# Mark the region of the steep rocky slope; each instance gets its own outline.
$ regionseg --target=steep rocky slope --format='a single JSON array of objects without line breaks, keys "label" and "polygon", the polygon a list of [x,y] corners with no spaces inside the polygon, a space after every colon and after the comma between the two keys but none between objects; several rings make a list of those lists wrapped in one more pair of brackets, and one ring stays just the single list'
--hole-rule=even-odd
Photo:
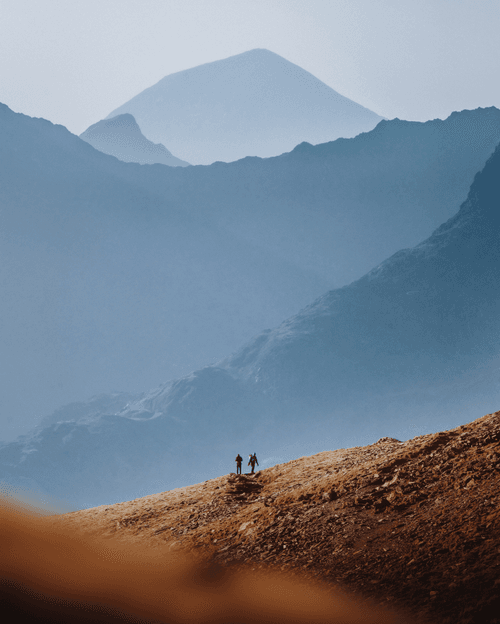
[{"label": "steep rocky slope", "polygon": [[325,452],[260,471],[253,476],[231,474],[191,486],[111,506],[104,506],[64,515],[65,527],[88,535],[115,537],[147,548],[166,543],[171,550],[193,550],[221,564],[235,566],[251,563],[254,569],[277,567],[284,571],[298,570],[370,597],[383,604],[408,610],[418,617],[443,624],[493,624],[500,620],[500,411],[452,430],[416,437],[403,443],[388,437],[368,446]]}]

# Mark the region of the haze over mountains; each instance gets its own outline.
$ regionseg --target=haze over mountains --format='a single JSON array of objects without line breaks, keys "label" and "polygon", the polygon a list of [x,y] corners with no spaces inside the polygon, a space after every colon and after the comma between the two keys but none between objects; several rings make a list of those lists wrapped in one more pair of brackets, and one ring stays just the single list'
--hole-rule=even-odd
[{"label": "haze over mountains", "polygon": [[122,500],[196,481],[227,472],[227,462],[242,445],[271,461],[273,456],[371,442],[385,435],[408,437],[423,430],[435,430],[459,424],[475,413],[492,411],[500,397],[500,351],[498,342],[500,310],[500,146],[476,177],[460,210],[420,245],[398,253],[354,283],[328,293],[274,329],[261,334],[225,361],[164,385],[129,403],[118,413],[51,425],[0,449],[1,477],[11,483],[30,485],[83,506]]},{"label": "haze over mountains", "polygon": [[4,295],[1,301],[4,388],[1,408],[8,425],[0,438],[11,439],[61,405],[111,391],[140,392],[226,356],[263,329],[274,326],[329,289],[350,282],[400,248],[416,244],[456,210],[474,176],[500,138],[500,112],[493,108],[453,114],[448,120],[424,123],[384,122],[368,134],[315,147],[304,144],[287,155],[271,159],[247,159],[227,165],[179,168],[126,164],[98,152],[60,126],[15,114],[1,107],[2,217],[1,276]]},{"label": "haze over mountains", "polygon": [[328,280],[331,288],[341,286],[359,277],[402,247],[413,246],[429,236],[436,227],[456,212],[456,208],[465,198],[475,173],[480,170],[500,139],[500,111],[492,107],[454,113],[445,120],[435,120],[423,123],[398,120],[380,122],[374,130],[351,139],[343,139],[315,146],[303,142],[290,153],[271,159],[248,158],[228,165],[216,164],[209,168],[196,168],[184,173],[189,182],[185,188],[164,186],[165,198],[189,206],[203,206],[217,225],[259,247],[274,251],[289,262],[306,267]]},{"label": "haze over mountains", "polygon": [[500,112],[495,108],[455,113],[446,120],[424,123],[382,122],[372,133],[315,147],[303,144],[287,155],[270,159],[245,159],[236,163],[180,168],[126,164],[98,152],[60,126],[12,113],[5,105],[0,109],[2,181],[1,298],[3,370],[2,412],[9,427],[2,432],[2,439],[12,438],[63,404],[84,401],[96,393],[122,390],[134,394],[183,375],[227,355],[267,327],[273,327],[330,288],[350,282],[400,248],[416,244],[453,213],[467,193],[468,186],[500,138]]},{"label": "haze over mountains", "polygon": [[87,128],[80,137],[95,148],[102,152],[116,157],[125,162],[135,162],[141,164],[164,164],[168,166],[186,166],[190,164],[175,157],[161,144],[155,144],[144,137],[137,123],[131,114],[122,114],[107,120],[103,120]]},{"label": "haze over mountains", "polygon": [[208,164],[218,161],[230,162],[249,156],[270,157],[289,151],[300,142],[321,143],[341,137],[351,137],[375,127],[382,117],[341,95],[306,71],[276,54],[264,49],[256,49],[238,55],[169,75],[113,111],[108,118],[124,113],[132,113],[147,138],[168,146],[177,156],[193,164]]}]

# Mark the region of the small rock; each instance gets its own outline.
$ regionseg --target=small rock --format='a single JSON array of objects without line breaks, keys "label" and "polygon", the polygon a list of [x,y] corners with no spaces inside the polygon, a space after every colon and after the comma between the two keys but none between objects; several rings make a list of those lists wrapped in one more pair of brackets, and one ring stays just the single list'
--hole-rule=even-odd
[{"label": "small rock", "polygon": [[252,523],[253,525],[253,521],[247,521],[249,522],[242,523],[239,528],[238,531],[238,532],[242,532],[246,530]]}]

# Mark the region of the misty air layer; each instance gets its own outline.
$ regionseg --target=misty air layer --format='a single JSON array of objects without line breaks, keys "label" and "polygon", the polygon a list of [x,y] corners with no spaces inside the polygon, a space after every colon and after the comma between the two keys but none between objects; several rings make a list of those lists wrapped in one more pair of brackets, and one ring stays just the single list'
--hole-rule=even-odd
[{"label": "misty air layer", "polygon": [[[276,553],[234,523],[257,522],[241,512],[257,500],[262,518],[273,514],[270,531],[281,522],[270,468],[306,455],[374,444],[379,438],[400,441],[455,428],[500,409],[500,110],[494,107],[453,112],[447,119],[418,122],[385,119],[339,94],[301,68],[266,50],[253,51],[167,76],[89,127],[80,137],[45,120],[27,117],[0,104],[0,301],[2,360],[0,479],[4,491],[25,492],[78,509],[109,506],[214,479],[234,471],[234,456],[258,453],[261,473],[229,482],[243,490],[230,500],[211,493],[217,509],[199,510],[200,548],[211,557],[215,527],[206,522],[225,521],[232,541],[246,540],[236,557],[215,557],[224,565],[238,565],[245,557],[272,566]],[[497,506],[497,414],[493,414],[481,447],[459,469],[490,484],[492,506]],[[364,510],[361,522],[371,527],[384,513],[403,514],[432,518],[441,499],[436,496],[430,506],[416,496],[411,512],[402,503],[410,476],[392,499],[379,493]],[[326,563],[312,544],[298,531],[293,538],[297,553],[279,565],[324,571]],[[311,503],[310,520],[334,516],[333,499],[304,488],[303,498],[286,505]],[[174,526],[191,527],[182,515],[160,530],[163,547],[194,548]],[[465,607],[452,621],[493,622],[484,606],[468,616]],[[400,607],[419,614],[411,588],[398,598]],[[369,473],[343,493],[368,486]],[[485,512],[484,525],[496,527],[500,518]],[[440,483],[444,498],[453,486],[453,478]],[[445,602],[431,616],[450,617]],[[486,538],[496,553],[500,546],[490,530]],[[355,546],[370,552],[371,539],[365,538]],[[307,457],[301,480],[316,460]],[[482,567],[470,572],[479,587]],[[348,575],[328,580],[349,585]],[[269,496],[256,496],[263,486],[271,488]],[[490,472],[478,458],[491,457]],[[425,564],[417,585],[425,586]],[[361,583],[351,587],[368,596]],[[481,437],[473,433],[468,448]]]}]

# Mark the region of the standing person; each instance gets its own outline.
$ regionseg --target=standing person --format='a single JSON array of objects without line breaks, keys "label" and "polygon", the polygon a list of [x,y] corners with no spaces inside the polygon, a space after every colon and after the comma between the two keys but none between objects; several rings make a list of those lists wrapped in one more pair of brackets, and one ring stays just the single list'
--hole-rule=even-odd
[{"label": "standing person", "polygon": [[251,465],[251,474],[254,474],[255,465],[257,464],[257,466],[259,465],[258,462],[255,452],[252,456],[252,454],[249,455],[249,460],[248,465]]},{"label": "standing person", "polygon": [[237,469],[237,474],[241,474],[242,458],[239,454],[238,454],[235,460],[236,461]]}]

